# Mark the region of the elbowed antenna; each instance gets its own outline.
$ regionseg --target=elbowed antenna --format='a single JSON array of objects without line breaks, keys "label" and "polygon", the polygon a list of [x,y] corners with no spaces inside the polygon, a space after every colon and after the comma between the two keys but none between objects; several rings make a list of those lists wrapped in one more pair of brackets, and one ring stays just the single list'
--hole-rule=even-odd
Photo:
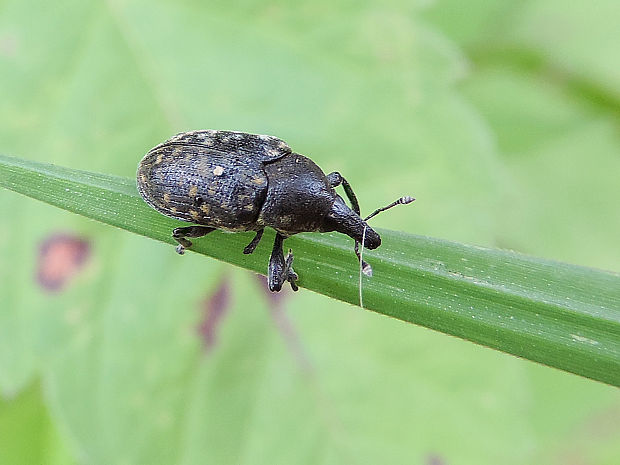
[{"label": "elbowed antenna", "polygon": [[390,204],[384,207],[380,208],[376,210],[365,218],[364,217],[364,221],[368,221],[371,218],[382,212],[387,210],[397,205],[403,205],[411,203],[416,199],[410,196],[403,196]]},{"label": "elbowed antenna", "polygon": [[[365,218],[364,217],[364,222],[368,222],[367,221],[380,213],[398,205],[405,205],[413,202],[415,198],[408,196],[404,196],[384,207],[379,208]],[[364,261],[362,256],[363,252],[363,245],[362,248],[362,253],[360,253],[359,246],[360,242],[356,240],[355,243],[355,252],[357,256],[361,266],[361,271],[367,276],[372,276],[372,267],[368,263]],[[365,226],[363,233],[363,239],[366,233],[367,226]]]}]

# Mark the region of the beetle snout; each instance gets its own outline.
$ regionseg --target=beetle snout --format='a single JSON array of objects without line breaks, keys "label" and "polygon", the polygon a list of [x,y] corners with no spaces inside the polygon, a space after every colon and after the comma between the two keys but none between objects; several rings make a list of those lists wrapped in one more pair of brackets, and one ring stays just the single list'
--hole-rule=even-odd
[{"label": "beetle snout", "polygon": [[368,249],[374,249],[378,248],[381,244],[381,239],[378,233],[377,234],[374,230],[367,226],[366,231],[364,237],[364,247]]}]

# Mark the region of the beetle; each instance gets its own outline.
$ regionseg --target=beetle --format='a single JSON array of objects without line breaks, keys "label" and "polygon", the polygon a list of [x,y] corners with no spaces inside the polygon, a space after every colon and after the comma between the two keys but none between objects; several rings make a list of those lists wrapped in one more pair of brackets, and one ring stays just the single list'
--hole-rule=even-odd
[{"label": "beetle", "polygon": [[[272,136],[220,130],[201,130],[177,134],[149,151],[140,162],[137,171],[137,184],[139,192],[146,202],[164,215],[196,225],[173,229],[172,236],[178,243],[176,250],[180,255],[193,244],[189,239],[201,237],[217,229],[228,231],[255,231],[256,235],[242,252],[250,255],[259,243],[266,226],[275,229],[276,235],[268,267],[268,287],[273,292],[280,291],[285,282],[289,282],[293,290],[298,290],[296,283],[298,276],[292,268],[293,255],[291,250],[285,258],[282,250],[284,238],[302,232],[324,232],[335,231],[346,234],[355,240],[355,251],[366,275],[371,273],[371,267],[360,259],[359,244],[369,249],[375,249],[381,245],[381,237],[366,222],[370,217],[394,205],[412,202],[412,197],[404,197],[362,220],[358,201],[349,183],[337,171],[326,175],[312,160],[293,151],[282,139]],[[341,184],[352,207],[347,206],[342,197],[333,189]]]}]

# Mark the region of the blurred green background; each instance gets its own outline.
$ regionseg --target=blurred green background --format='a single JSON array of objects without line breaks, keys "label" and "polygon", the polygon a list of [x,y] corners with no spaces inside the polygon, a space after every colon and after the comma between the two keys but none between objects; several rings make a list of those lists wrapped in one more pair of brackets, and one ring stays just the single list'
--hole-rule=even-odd
[{"label": "blurred green background", "polygon": [[[1,153],[88,170],[132,177],[145,151],[176,132],[207,127],[278,135],[327,171],[339,170],[354,185],[365,213],[406,193],[419,201],[376,218],[373,225],[521,252],[614,271],[620,271],[620,59],[620,4],[616,0],[438,1],[229,1],[61,0],[0,0],[0,149]],[[269,296],[256,276],[192,253],[179,258],[172,247],[89,221],[7,191],[1,191],[0,208],[0,464],[496,464],[620,464],[620,395],[619,390],[353,307],[307,291]],[[61,246],[52,258],[41,254],[41,243],[60,237],[89,241],[84,264],[73,263],[75,248]],[[62,277],[74,271],[55,292],[40,283],[41,266]]]}]

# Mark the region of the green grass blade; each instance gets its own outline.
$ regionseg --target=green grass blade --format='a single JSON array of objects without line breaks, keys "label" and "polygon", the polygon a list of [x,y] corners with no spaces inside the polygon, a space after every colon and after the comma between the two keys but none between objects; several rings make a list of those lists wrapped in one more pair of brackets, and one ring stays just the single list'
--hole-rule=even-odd
[{"label": "green grass blade", "polygon": [[[614,385],[620,386],[620,275],[612,273],[529,257],[510,252],[489,249],[390,231],[381,231],[384,245],[376,251],[365,251],[365,258],[374,268],[374,277],[363,277],[363,299],[365,308],[409,322],[414,323],[550,366]],[[79,214],[129,231],[172,244],[171,230],[182,223],[162,216],[144,203],[137,192],[134,179],[91,173],[8,157],[0,155],[0,186]],[[285,246],[293,249],[300,286],[354,304],[359,304],[358,268],[351,239],[337,234],[302,234],[286,240]],[[207,237],[195,241],[194,251],[261,273],[265,273],[273,235],[268,232],[254,254],[247,256],[241,252],[254,233],[230,234],[215,232]]]}]

